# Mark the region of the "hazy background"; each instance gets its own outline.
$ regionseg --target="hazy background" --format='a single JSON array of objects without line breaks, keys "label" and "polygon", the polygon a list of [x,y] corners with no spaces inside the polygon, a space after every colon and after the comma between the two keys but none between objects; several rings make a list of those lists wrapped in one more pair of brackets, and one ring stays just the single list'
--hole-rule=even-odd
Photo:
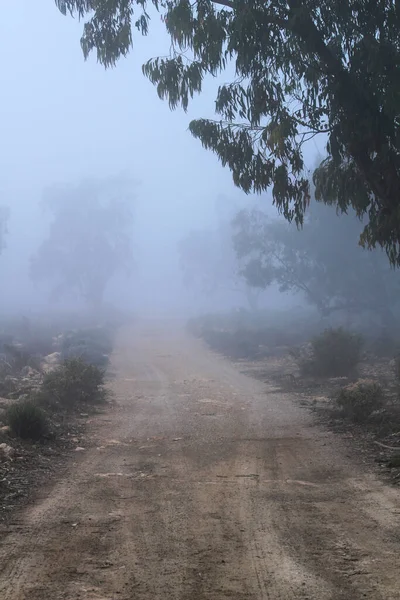
[{"label": "hazy background", "polygon": [[[195,302],[194,296],[183,288],[178,262],[177,241],[191,229],[215,226],[217,220],[216,199],[221,195],[239,207],[250,201],[232,183],[230,172],[222,168],[213,154],[204,150],[186,129],[191,118],[212,115],[218,81],[208,81],[203,94],[192,103],[188,115],[179,110],[171,113],[167,103],[158,99],[155,89],[141,73],[141,64],[151,57],[168,53],[169,42],[159,18],[155,13],[148,38],[137,36],[134,51],[114,69],[106,71],[92,58],[84,63],[79,41],[83,24],[62,16],[52,1],[9,0],[3,2],[0,35],[3,50],[2,89],[0,204],[7,204],[11,210],[7,246],[0,259],[0,276],[1,286],[0,309],[31,310],[47,304],[47,294],[42,288],[34,287],[29,278],[29,258],[45,234],[47,225],[40,203],[43,188],[58,182],[79,183],[80,179],[102,177],[125,172],[138,182],[134,211],[135,217],[134,239],[135,271],[130,279],[119,278],[110,289],[108,298],[126,307],[149,312],[162,309],[179,311]],[[317,145],[312,141],[306,154],[309,168],[313,166]],[[239,299],[224,297],[214,301],[236,304]],[[207,307],[207,298],[196,302]],[[277,299],[270,291],[271,303]]]}]

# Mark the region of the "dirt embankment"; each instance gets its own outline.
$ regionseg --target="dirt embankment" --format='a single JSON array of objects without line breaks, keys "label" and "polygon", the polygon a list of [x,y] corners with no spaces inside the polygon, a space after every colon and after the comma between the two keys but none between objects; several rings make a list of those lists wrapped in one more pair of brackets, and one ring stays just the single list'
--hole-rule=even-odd
[{"label": "dirt embankment", "polygon": [[111,384],[116,402],[107,413],[97,416],[91,426],[91,448],[79,453],[61,480],[43,489],[33,505],[18,514],[2,535],[0,547],[0,597],[4,600],[115,600],[154,600],[276,599],[343,600],[369,598],[376,600],[400,600],[400,493],[378,481],[350,452],[343,440],[316,426],[310,414],[285,395],[238,372],[233,366],[169,324],[145,324],[141,331],[127,330],[121,335],[112,362],[117,375]]}]

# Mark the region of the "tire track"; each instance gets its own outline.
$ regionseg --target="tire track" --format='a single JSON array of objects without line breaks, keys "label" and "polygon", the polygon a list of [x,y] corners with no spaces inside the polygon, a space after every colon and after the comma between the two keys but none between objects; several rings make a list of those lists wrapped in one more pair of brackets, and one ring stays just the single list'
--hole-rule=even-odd
[{"label": "tire track", "polygon": [[112,361],[117,377],[110,383],[115,399],[107,416],[94,419],[92,433],[93,447],[73,462],[62,480],[42,491],[42,498],[22,513],[0,542],[0,598],[6,600],[159,600],[346,600],[350,599],[399,600],[400,501],[398,492],[381,484],[354,459],[346,459],[338,438],[315,427],[309,414],[294,404],[290,396],[279,393],[239,373],[230,363],[206,350],[202,345],[166,322],[122,332]]}]

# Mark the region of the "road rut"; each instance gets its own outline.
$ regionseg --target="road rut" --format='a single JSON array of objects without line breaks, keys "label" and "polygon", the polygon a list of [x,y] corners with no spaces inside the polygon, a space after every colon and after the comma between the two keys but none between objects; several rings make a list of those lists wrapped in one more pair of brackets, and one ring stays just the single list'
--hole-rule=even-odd
[{"label": "road rut", "polygon": [[148,323],[123,330],[112,359],[116,378],[110,383],[116,402],[91,424],[89,448],[77,456],[61,479],[41,491],[33,505],[19,513],[2,537],[0,545],[0,598],[4,600],[162,600],[265,600],[343,600],[369,598],[376,600],[400,600],[400,493],[379,481],[358,459],[350,456],[344,441],[314,424],[311,415],[288,396],[244,375],[223,358],[217,356],[171,323]]}]

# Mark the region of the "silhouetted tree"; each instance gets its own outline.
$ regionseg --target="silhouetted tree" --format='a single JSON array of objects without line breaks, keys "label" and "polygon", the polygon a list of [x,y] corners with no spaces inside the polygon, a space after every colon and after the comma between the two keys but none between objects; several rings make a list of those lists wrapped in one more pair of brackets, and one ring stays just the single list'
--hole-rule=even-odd
[{"label": "silhouetted tree", "polygon": [[219,87],[215,106],[219,120],[199,119],[191,122],[190,130],[205,146],[215,152],[223,164],[231,169],[235,183],[245,191],[262,191],[272,186],[273,200],[287,219],[301,222],[310,197],[310,186],[303,159],[303,144],[317,134],[328,135],[327,156],[315,172],[316,196],[326,202],[337,204],[342,212],[353,206],[357,214],[368,216],[360,240],[368,247],[379,245],[385,248],[392,262],[400,265],[400,120],[398,99],[400,90],[400,5],[395,0],[213,0],[169,0],[55,0],[61,11],[86,19],[81,42],[85,58],[95,49],[99,61],[108,68],[131,51],[134,28],[147,35],[150,21],[149,7],[155,7],[160,12],[172,42],[169,56],[149,60],[142,70],[156,86],[159,96],[167,99],[171,108],[180,105],[186,110],[193,95],[202,91],[203,81],[207,75],[216,76],[227,71],[231,80]]},{"label": "silhouetted tree", "polygon": [[299,292],[325,316],[335,311],[341,311],[354,314],[363,311],[371,311],[380,316],[384,327],[393,327],[400,309],[400,274],[391,268],[383,251],[370,252],[357,245],[356,238],[363,226],[353,212],[345,217],[336,215],[332,207],[312,202],[309,214],[302,231],[282,220],[272,220],[260,210],[241,211],[234,220],[234,246],[241,265],[241,273],[250,285],[263,289],[273,284],[278,284],[281,291]]},{"label": "silhouetted tree", "polygon": [[120,179],[84,182],[76,186],[64,186],[52,187],[46,191],[44,201],[45,208],[51,213],[52,219],[48,236],[32,258],[31,265],[31,275],[35,281],[47,280],[53,283],[52,297],[56,300],[59,296],[77,292],[88,304],[97,305],[101,303],[107,284],[112,277],[121,270],[129,270],[132,264],[131,238],[132,234],[132,187],[130,182]]}]

